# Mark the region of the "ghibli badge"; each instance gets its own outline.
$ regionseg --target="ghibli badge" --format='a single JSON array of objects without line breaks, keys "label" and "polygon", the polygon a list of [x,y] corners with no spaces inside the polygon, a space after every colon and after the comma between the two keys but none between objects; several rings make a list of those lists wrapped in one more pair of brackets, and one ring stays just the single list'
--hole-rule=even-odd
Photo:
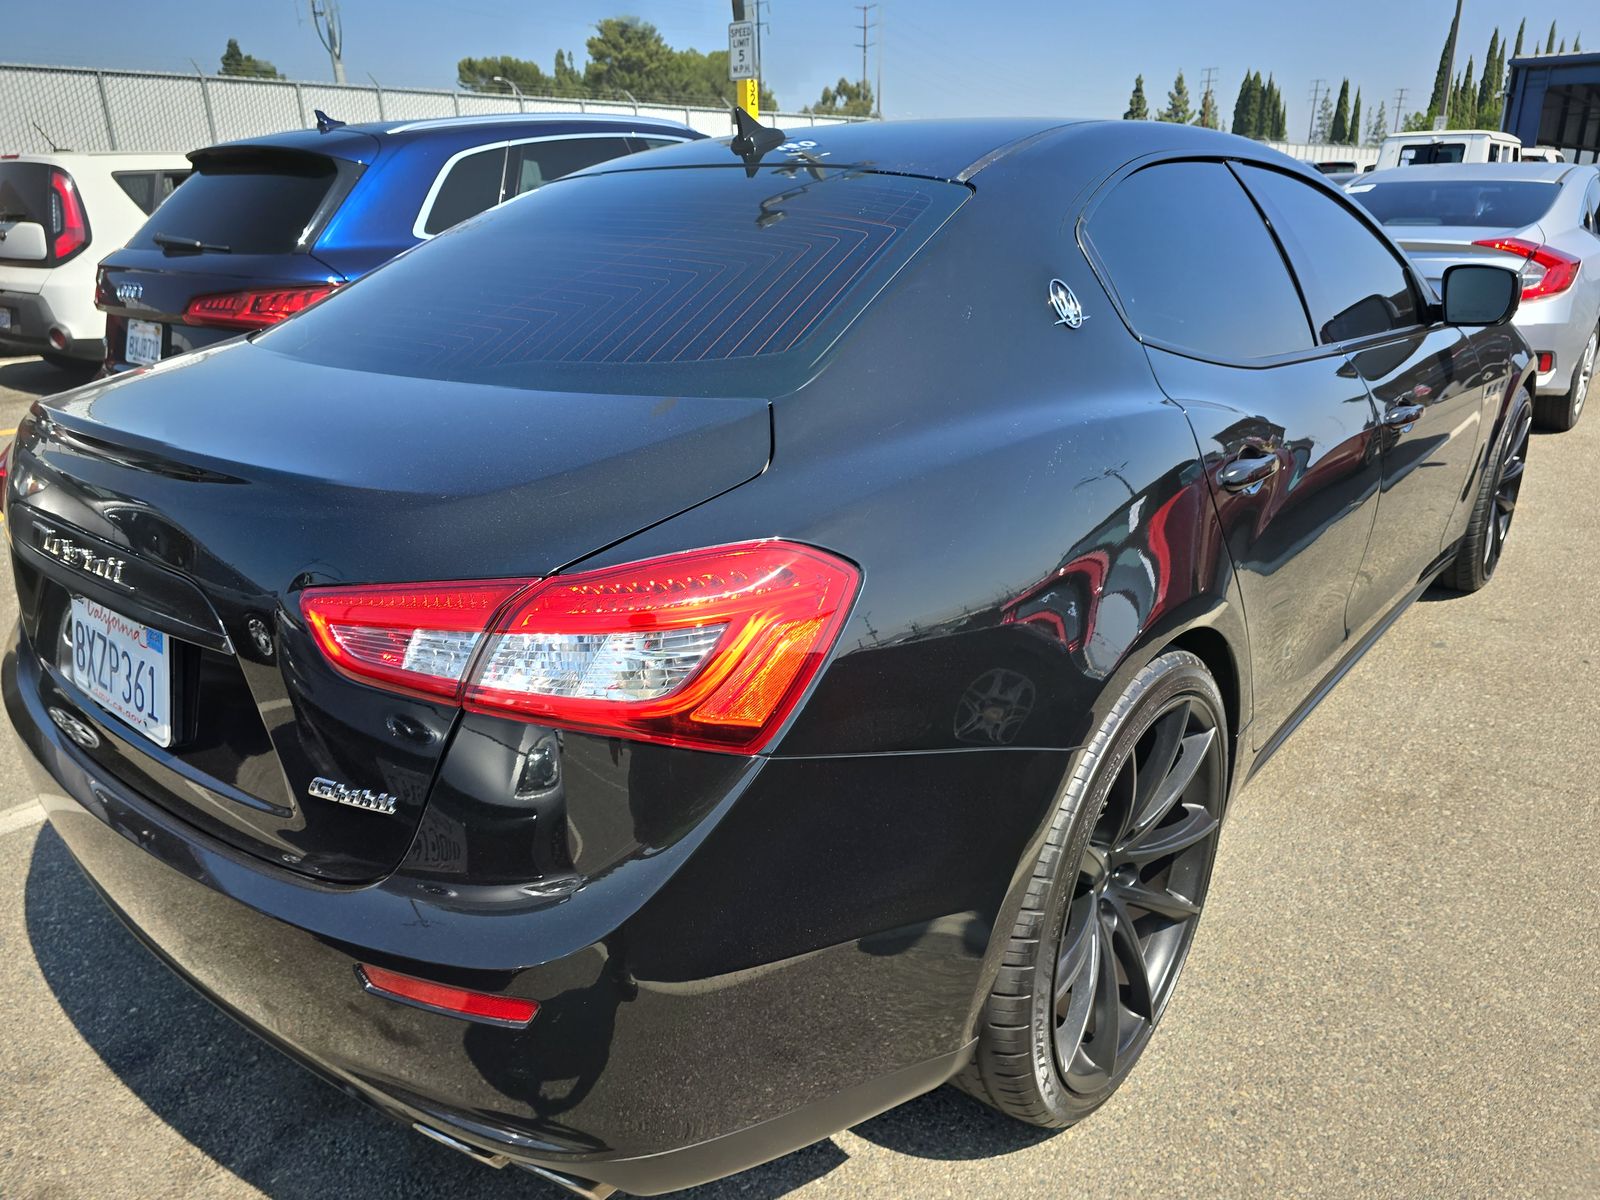
[{"label": "ghibli badge", "polygon": [[341,804],[386,815],[394,815],[398,798],[386,792],[375,792],[368,789],[357,789],[324,777],[317,777],[311,781],[307,789],[309,795]]}]

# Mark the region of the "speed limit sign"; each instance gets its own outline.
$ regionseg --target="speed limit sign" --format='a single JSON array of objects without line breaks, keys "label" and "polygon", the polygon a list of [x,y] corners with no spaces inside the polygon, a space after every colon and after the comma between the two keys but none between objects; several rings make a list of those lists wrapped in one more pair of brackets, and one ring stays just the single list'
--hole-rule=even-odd
[{"label": "speed limit sign", "polygon": [[728,26],[729,62],[729,80],[734,81],[758,78],[759,68],[755,39],[755,23],[751,21],[734,21]]}]

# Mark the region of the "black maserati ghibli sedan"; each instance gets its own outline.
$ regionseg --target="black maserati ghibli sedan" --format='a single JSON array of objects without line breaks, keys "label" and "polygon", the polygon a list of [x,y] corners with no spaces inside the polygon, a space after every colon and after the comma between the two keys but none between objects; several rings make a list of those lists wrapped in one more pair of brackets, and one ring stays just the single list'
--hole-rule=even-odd
[{"label": "black maserati ghibli sedan", "polygon": [[338,1086],[459,1151],[588,1190],[661,1194],[775,1158],[949,1081],[1024,1122],[1065,1127],[1106,1101],[1150,1042],[1196,934],[1228,799],[1424,586],[1476,590],[1494,574],[1514,516],[1528,444],[1532,363],[1513,327],[1518,281],[1503,268],[1461,265],[1432,289],[1364,212],[1309,170],[1247,140],[1166,124],[993,120],[744,132],[599,165],[469,221],[269,331],[39,402],[17,432],[4,489],[21,619],[3,659],[3,697],[54,828],[110,905],[159,957],[244,1024]]}]

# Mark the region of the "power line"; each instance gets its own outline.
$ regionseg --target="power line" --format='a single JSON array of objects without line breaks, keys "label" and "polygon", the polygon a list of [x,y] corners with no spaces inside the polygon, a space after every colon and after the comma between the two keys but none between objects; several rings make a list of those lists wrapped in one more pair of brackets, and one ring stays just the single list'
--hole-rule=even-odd
[{"label": "power line", "polygon": [[1315,143],[1315,131],[1317,116],[1317,104],[1323,88],[1327,81],[1320,78],[1313,81],[1310,105],[1311,110],[1308,125],[1308,132],[1307,143]]}]

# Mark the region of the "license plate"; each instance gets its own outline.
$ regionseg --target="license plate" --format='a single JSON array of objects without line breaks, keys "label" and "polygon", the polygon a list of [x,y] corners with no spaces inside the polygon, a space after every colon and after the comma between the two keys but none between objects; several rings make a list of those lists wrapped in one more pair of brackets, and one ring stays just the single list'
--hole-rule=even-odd
[{"label": "license plate", "polygon": [[72,597],[71,608],[73,654],[70,673],[74,683],[102,707],[157,744],[167,748],[172,740],[170,691],[172,671],[166,635],[87,599]]},{"label": "license plate", "polygon": [[9,309],[4,308],[0,308],[0,330],[9,330],[11,326],[11,314]]},{"label": "license plate", "polygon": [[130,319],[127,324],[125,359],[130,363],[138,365],[152,365],[161,359],[163,340],[163,326],[158,323]]}]

